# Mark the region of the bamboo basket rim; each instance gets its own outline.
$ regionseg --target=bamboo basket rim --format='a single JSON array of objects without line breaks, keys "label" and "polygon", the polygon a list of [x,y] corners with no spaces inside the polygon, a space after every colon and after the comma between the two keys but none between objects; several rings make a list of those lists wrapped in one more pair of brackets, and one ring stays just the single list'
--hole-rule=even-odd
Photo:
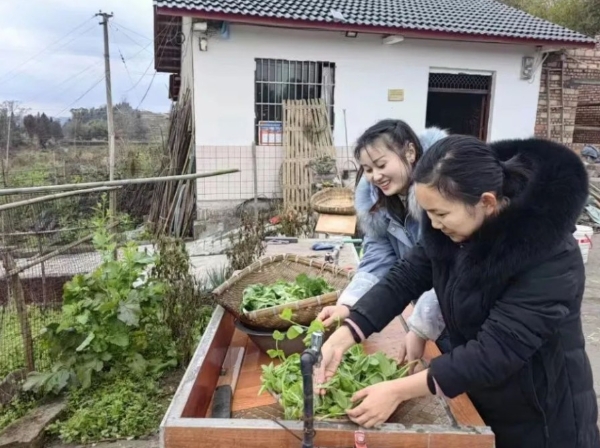
[{"label": "bamboo basket rim", "polygon": [[[313,209],[318,212],[323,213],[344,214],[351,215],[355,215],[354,200],[354,192],[346,187],[330,187],[319,191],[312,196],[310,201]],[[342,195],[344,199],[350,199],[353,205],[337,205],[335,201],[339,204],[339,200]]]},{"label": "bamboo basket rim", "polygon": [[309,267],[313,267],[331,272],[335,275],[345,275],[350,280],[354,274],[354,270],[349,271],[332,264],[289,253],[285,253],[261,258],[247,267],[231,276],[228,280],[212,291],[215,296],[221,296],[235,284],[244,278],[268,265],[284,261],[290,261],[304,265]]},{"label": "bamboo basket rim", "polygon": [[244,316],[250,319],[258,319],[270,316],[278,316],[286,309],[299,310],[321,305],[324,303],[326,304],[334,300],[337,300],[341,294],[342,290],[337,290],[328,293],[300,300],[258,310],[255,310],[249,313],[245,311],[242,312]]}]

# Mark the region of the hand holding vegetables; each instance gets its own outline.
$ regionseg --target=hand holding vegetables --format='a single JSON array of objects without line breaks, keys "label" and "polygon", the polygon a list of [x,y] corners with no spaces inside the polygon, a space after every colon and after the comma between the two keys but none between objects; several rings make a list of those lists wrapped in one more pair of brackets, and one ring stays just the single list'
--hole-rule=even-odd
[{"label": "hand holding vegetables", "polygon": [[329,327],[338,322],[342,322],[349,316],[350,312],[350,308],[344,305],[337,305],[333,306],[328,306],[324,307],[317,317],[318,320],[322,321],[325,327]]},{"label": "hand holding vegetables", "polygon": [[[315,418],[337,418],[354,415],[350,408],[357,405],[357,418],[379,420],[391,409],[385,418],[387,419],[401,401],[382,402],[384,388],[372,388],[378,383],[390,385],[390,380],[401,378],[408,373],[409,365],[399,367],[396,362],[381,352],[369,355],[365,353],[362,345],[356,345],[347,327],[340,327],[324,345],[323,358],[321,362],[321,379],[315,391],[321,392],[315,399]],[[285,357],[281,350],[273,350],[268,354],[274,358],[278,358],[282,361],[277,366],[273,363],[263,366],[261,394],[265,389],[276,395],[284,410],[286,419],[302,419],[304,403],[303,399],[302,378],[300,370],[300,353]],[[279,342],[286,337],[293,338],[305,334],[305,343],[309,342],[311,332],[325,330],[322,321],[314,320],[308,328],[298,325],[291,321],[292,312],[288,309],[280,316],[293,324],[286,333],[274,332],[274,338]],[[379,406],[384,403],[383,411],[372,415],[372,406]],[[359,405],[362,396],[365,400]]]},{"label": "hand holding vegetables", "polygon": [[322,388],[323,385],[330,381],[335,374],[339,366],[343,356],[346,351],[355,344],[354,339],[348,327],[344,326],[337,329],[324,344],[321,349],[322,356],[320,365],[315,370],[315,391],[322,395],[326,393],[326,389]]}]

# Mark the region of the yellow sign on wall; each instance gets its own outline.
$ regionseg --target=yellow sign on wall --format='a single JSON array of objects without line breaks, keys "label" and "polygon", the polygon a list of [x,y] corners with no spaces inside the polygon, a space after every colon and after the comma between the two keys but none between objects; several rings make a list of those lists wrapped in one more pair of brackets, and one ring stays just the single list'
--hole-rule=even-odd
[{"label": "yellow sign on wall", "polygon": [[388,89],[388,101],[404,101],[404,89]]}]

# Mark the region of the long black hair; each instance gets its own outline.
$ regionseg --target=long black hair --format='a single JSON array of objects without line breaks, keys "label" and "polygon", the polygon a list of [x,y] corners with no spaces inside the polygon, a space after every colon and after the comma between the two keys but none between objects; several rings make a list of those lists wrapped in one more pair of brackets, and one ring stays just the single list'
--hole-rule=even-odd
[{"label": "long black hair", "polygon": [[[396,154],[404,164],[408,167],[410,173],[423,154],[423,149],[419,139],[411,127],[405,121],[394,119],[384,119],[369,128],[361,135],[357,141],[354,153],[355,159],[359,162],[362,151],[375,144],[380,144]],[[404,222],[406,215],[406,209],[402,201],[397,195],[387,196],[377,188],[378,199],[372,210],[376,210],[382,208],[386,208],[390,215],[400,222]],[[413,145],[415,153],[415,163],[411,166],[407,159],[406,154],[409,144]],[[364,168],[360,166],[356,179],[356,185],[360,181],[364,173]]]},{"label": "long black hair", "polygon": [[525,187],[532,173],[531,167],[526,164],[516,156],[507,161],[501,161],[494,150],[488,145],[475,137],[460,135],[453,135],[444,138],[432,145],[413,172],[413,181],[434,187],[446,198],[459,201],[468,206],[474,206],[480,201],[482,194],[489,192],[494,193],[499,200],[505,199],[509,200],[518,195]]}]

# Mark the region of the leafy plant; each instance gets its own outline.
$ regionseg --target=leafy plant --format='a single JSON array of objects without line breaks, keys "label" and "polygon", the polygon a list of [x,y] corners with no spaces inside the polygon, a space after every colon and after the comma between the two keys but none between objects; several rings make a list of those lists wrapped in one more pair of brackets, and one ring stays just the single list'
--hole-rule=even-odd
[{"label": "leafy plant", "polygon": [[17,420],[24,416],[38,405],[38,400],[31,394],[20,394],[13,398],[11,402],[4,407],[0,406],[0,433],[5,428]]},{"label": "leafy plant", "polygon": [[226,252],[228,262],[232,270],[242,270],[264,255],[265,251],[265,246],[264,241],[267,234],[267,226],[264,214],[259,213],[258,221],[254,215],[248,212],[242,212],[241,217],[241,227],[236,231],[232,232],[229,238],[231,245]]},{"label": "leafy plant", "polygon": [[326,175],[331,173],[334,169],[336,165],[336,159],[326,154],[318,157],[311,161],[308,165],[316,174],[321,175]]},{"label": "leafy plant", "polygon": [[322,278],[316,278],[310,277],[305,274],[301,274],[296,277],[294,282],[279,281],[271,285],[256,284],[250,285],[244,290],[241,308],[244,313],[293,302],[311,297],[317,296],[335,290]]},{"label": "leafy plant", "polygon": [[23,389],[57,394],[68,387],[79,386],[85,389],[91,386],[93,378],[106,371],[117,371],[125,369],[141,376],[147,373],[158,373],[176,365],[176,352],[167,330],[160,322],[161,299],[165,290],[164,284],[147,275],[150,265],[154,263],[155,258],[140,251],[133,242],[123,248],[121,259],[115,260],[113,256],[116,246],[112,234],[106,229],[106,215],[99,219],[93,243],[102,256],[102,264],[92,273],[76,276],[64,286],[62,314],[59,321],[47,326],[42,336],[55,362],[49,372],[34,372],[30,374]]},{"label": "leafy plant", "polygon": [[165,410],[165,405],[159,400],[160,390],[156,382],[152,377],[141,380],[137,377],[127,376],[121,376],[115,378],[109,377],[92,389],[85,390],[81,389],[70,394],[67,404],[67,418],[50,426],[49,431],[59,436],[62,441],[68,443],[83,443],[145,436],[155,431]]},{"label": "leafy plant", "polygon": [[[399,367],[395,361],[381,352],[373,354],[366,354],[362,346],[357,344],[345,353],[341,363],[332,379],[322,386],[326,391],[325,395],[315,396],[315,417],[322,419],[338,418],[346,416],[346,411],[354,407],[351,398],[357,391],[369,386],[380,382],[402,378],[408,374],[410,364]],[[278,397],[280,403],[284,409],[285,419],[302,419],[304,407],[304,396],[300,360],[300,354],[294,354],[287,357],[278,348],[267,353],[273,358],[277,358],[281,361],[277,366],[273,362],[268,365],[263,365],[261,378],[262,384],[259,394],[268,391]],[[279,342],[286,338],[293,339],[305,333],[304,343],[308,346],[310,342],[310,335],[316,331],[324,331],[321,321],[313,321],[308,328],[291,322],[292,310],[286,309],[281,317],[293,324],[285,334],[277,331],[273,333],[274,339]]]},{"label": "leafy plant", "polygon": [[170,331],[177,348],[178,355],[182,365],[186,366],[190,360],[197,341],[204,331],[212,314],[214,307],[211,291],[213,287],[213,283],[221,280],[217,271],[210,271],[206,282],[199,282],[191,273],[191,263],[184,242],[180,239],[164,237],[159,239],[156,245],[158,256],[151,275],[161,281],[165,286],[164,297],[162,302],[163,318]]}]

